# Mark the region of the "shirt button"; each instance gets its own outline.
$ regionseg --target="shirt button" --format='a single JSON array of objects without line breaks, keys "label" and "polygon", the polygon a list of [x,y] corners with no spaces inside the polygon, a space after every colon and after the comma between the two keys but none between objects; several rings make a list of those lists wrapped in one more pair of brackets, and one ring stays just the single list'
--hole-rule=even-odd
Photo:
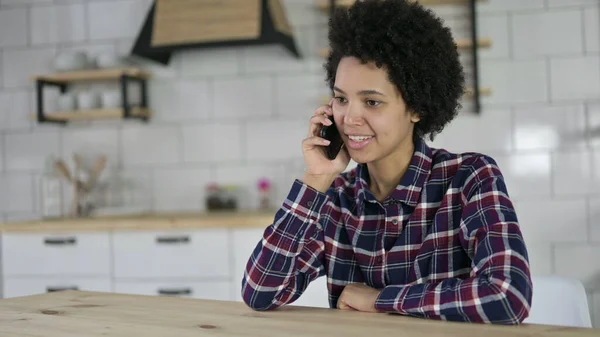
[{"label": "shirt button", "polygon": [[397,219],[393,219],[392,222],[392,224],[397,225],[398,224],[398,220]]},{"label": "shirt button", "polygon": [[379,263],[381,263],[383,259],[381,258],[383,257],[377,257],[376,261]]},{"label": "shirt button", "polygon": [[307,204],[308,207],[312,207],[313,203],[313,201],[308,201]]}]

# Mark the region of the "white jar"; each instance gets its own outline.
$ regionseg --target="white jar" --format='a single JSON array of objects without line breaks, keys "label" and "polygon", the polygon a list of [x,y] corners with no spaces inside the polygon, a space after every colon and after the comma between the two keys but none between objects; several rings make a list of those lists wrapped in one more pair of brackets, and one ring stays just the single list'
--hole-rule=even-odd
[{"label": "white jar", "polygon": [[119,91],[115,90],[111,91],[105,91],[102,93],[101,100],[102,107],[106,109],[116,108],[120,107],[122,103],[121,100],[121,95]]},{"label": "white jar", "polygon": [[121,59],[117,53],[113,52],[112,52],[107,51],[99,53],[96,57],[96,65],[100,68],[114,68],[118,67],[122,65]]},{"label": "white jar", "polygon": [[56,56],[54,63],[55,70],[60,71],[69,71],[85,69],[88,64],[88,59],[87,54],[81,51],[63,51]]},{"label": "white jar", "polygon": [[76,102],[75,97],[73,94],[69,93],[63,93],[65,94],[60,94],[57,98],[56,104],[59,111],[63,111],[65,112],[72,111],[76,110]]},{"label": "white jar", "polygon": [[82,92],[78,94],[77,99],[77,103],[78,109],[83,110],[90,110],[99,108],[99,97],[97,93],[90,91],[85,91],[87,92]]}]

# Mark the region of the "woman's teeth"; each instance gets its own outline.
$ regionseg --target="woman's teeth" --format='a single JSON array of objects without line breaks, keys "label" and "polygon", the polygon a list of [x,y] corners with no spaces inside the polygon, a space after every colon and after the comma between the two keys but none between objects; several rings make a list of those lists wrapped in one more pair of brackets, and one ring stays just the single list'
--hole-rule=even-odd
[{"label": "woman's teeth", "polygon": [[349,136],[349,137],[352,141],[359,142],[366,140],[370,138],[372,138],[372,136]]}]

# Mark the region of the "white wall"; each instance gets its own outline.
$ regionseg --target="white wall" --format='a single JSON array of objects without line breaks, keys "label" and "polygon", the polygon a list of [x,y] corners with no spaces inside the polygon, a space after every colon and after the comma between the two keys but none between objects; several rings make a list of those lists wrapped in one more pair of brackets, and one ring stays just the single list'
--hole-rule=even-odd
[{"label": "white wall", "polygon": [[[67,127],[36,125],[27,119],[36,106],[29,75],[50,72],[53,55],[64,49],[82,49],[94,53],[108,49],[127,53],[144,17],[149,0],[0,0],[0,216],[7,221],[39,217],[37,184],[45,156],[55,154],[68,159],[74,150],[89,149],[108,153],[110,166],[119,169],[135,186],[138,201],[158,211],[203,210],[203,185],[212,180],[245,184],[253,194],[255,179],[265,174],[276,181],[277,203],[285,194],[301,167],[300,141],[306,132],[307,119],[326,92],[318,50],[326,45],[326,17],[312,8],[312,0],[286,0],[304,60],[297,61],[280,46],[227,48],[207,51],[188,51],[176,54],[169,67],[149,66],[154,75],[149,95],[155,116],[151,123],[112,121],[73,124]],[[598,0],[491,0],[479,6],[479,34],[493,38],[493,48],[481,51],[481,82],[493,89],[493,96],[483,98],[484,111],[479,115],[473,114],[467,101],[463,112],[432,144],[454,151],[481,151],[496,158],[507,179],[509,191],[515,203],[529,249],[533,273],[572,276],[585,282],[596,327],[600,325],[600,214],[600,40]],[[439,7],[435,10],[449,23],[458,38],[468,36],[468,23],[464,7]]]}]

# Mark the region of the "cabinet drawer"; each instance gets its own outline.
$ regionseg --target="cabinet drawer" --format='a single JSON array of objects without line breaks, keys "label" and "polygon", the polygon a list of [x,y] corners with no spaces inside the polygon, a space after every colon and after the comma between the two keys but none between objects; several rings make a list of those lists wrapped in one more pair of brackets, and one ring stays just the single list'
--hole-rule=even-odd
[{"label": "cabinet drawer", "polygon": [[9,233],[3,234],[2,243],[2,259],[4,275],[13,276],[37,275],[44,276],[80,275],[92,276],[109,275],[110,271],[109,259],[110,255],[110,240],[109,233],[62,233],[58,234],[46,233]]},{"label": "cabinet drawer", "polygon": [[115,280],[115,292],[127,294],[149,295],[160,296],[172,296],[202,299],[221,300],[232,300],[232,289],[230,281],[197,281],[181,280],[183,281],[171,280],[154,282],[134,281],[125,281]]},{"label": "cabinet drawer", "polygon": [[6,298],[32,295],[37,294],[41,294],[54,291],[69,290],[95,291],[106,292],[111,292],[111,282],[109,277],[96,279],[90,278],[64,278],[60,277],[48,278],[34,278],[12,277],[4,278],[3,291],[3,297]]},{"label": "cabinet drawer", "polygon": [[150,232],[142,231],[114,233],[114,270],[116,278],[189,278],[200,278],[229,277],[229,246],[227,229],[219,230],[183,231],[174,230],[163,232]]}]

